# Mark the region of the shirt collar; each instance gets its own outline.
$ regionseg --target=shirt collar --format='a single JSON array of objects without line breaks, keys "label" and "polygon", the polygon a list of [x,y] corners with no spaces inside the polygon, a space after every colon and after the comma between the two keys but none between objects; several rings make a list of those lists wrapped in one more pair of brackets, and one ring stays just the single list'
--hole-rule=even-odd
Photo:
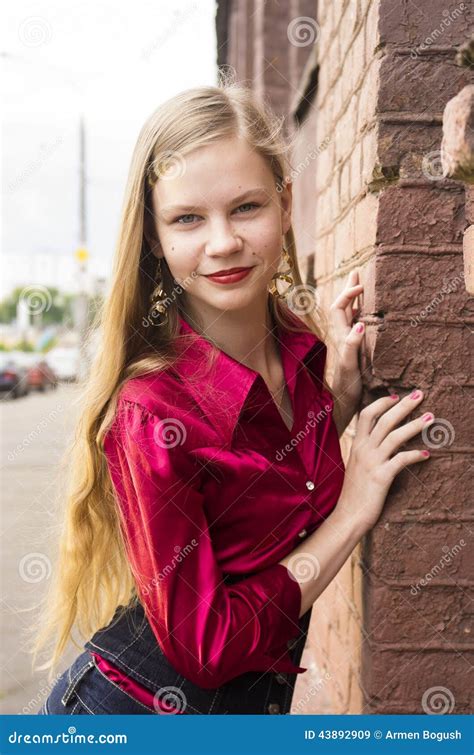
[{"label": "shirt collar", "polygon": [[[227,427],[232,434],[246,399],[255,381],[261,377],[260,373],[239,362],[216,346],[193,328],[183,317],[179,315],[179,334],[189,337],[182,341],[183,349],[173,367],[205,414],[220,431]],[[303,364],[310,368],[310,374],[322,391],[326,346],[315,334],[306,330],[295,332],[282,329],[277,322],[276,326],[283,368],[287,379],[288,388],[293,396],[297,374]],[[214,359],[209,367],[208,359]],[[300,326],[302,321],[295,320]]]}]

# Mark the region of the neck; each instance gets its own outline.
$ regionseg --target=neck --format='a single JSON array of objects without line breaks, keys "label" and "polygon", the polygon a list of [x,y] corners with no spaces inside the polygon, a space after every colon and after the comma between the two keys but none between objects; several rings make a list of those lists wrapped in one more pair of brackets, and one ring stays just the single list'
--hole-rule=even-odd
[{"label": "neck", "polygon": [[244,309],[225,311],[219,310],[199,302],[199,307],[194,307],[191,303],[186,302],[185,317],[193,328],[231,357],[263,375],[271,375],[274,368],[275,360],[279,360],[279,353],[277,339],[272,331],[273,324],[270,310],[266,298],[252,303]]}]

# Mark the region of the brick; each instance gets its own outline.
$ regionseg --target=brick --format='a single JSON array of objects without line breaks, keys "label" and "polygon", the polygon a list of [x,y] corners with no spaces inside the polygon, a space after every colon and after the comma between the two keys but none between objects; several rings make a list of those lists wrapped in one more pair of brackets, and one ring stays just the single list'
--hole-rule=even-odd
[{"label": "brick", "polygon": [[470,83],[471,74],[468,70],[455,65],[451,60],[439,56],[434,63],[433,56],[429,58],[424,56],[414,60],[408,56],[389,52],[382,58],[380,73],[380,85],[378,93],[378,110],[384,112],[408,112],[430,114],[441,113],[447,101],[456,95],[462,87]]},{"label": "brick", "polygon": [[355,251],[359,253],[364,250],[369,248],[375,244],[377,233],[377,225],[378,201],[377,197],[371,194],[368,194],[358,202],[355,208]]},{"label": "brick", "polygon": [[[427,390],[438,382],[446,385],[448,377],[462,385],[464,391],[469,390],[465,384],[472,379],[471,364],[472,357],[471,344],[472,336],[468,328],[427,324],[415,329],[405,322],[393,320],[386,321],[382,327],[378,329],[376,346],[371,356],[373,373],[372,378],[380,384],[406,386],[412,388],[417,387]],[[466,433],[468,429],[463,419]]]},{"label": "brick", "polygon": [[[458,542],[454,551],[447,546],[445,550],[435,555],[435,559],[426,574],[419,573],[409,584],[387,586],[375,577],[370,579],[367,589],[367,602],[366,629],[373,642],[384,643],[414,643],[418,643],[422,646],[428,642],[433,642],[447,650],[454,644],[472,646],[472,631],[470,603],[474,597],[474,590],[465,587],[457,590],[452,589],[456,584],[455,560],[458,556],[457,548],[467,548]],[[438,575],[448,582],[452,579],[452,584],[440,586],[434,583]]]},{"label": "brick", "polygon": [[[388,527],[383,526],[383,522],[371,530],[368,546],[370,550],[370,573],[374,574],[377,580],[386,582],[401,580],[410,586],[415,585],[424,579],[426,584],[422,588],[429,591],[432,586],[446,584],[452,588],[460,579],[473,585],[472,572],[472,539],[469,522],[430,522],[426,523],[412,522],[390,522]],[[432,576],[425,579],[429,572]],[[441,609],[438,604],[435,609]]]},{"label": "brick", "polygon": [[385,244],[418,244],[440,248],[443,244],[462,243],[463,232],[466,224],[464,217],[464,190],[462,186],[448,189],[438,188],[437,182],[432,182],[423,187],[417,186],[391,187],[380,194],[379,214],[377,230],[377,242]]},{"label": "brick", "polygon": [[385,45],[391,44],[415,49],[424,42],[429,50],[433,46],[454,47],[464,42],[469,26],[469,16],[464,12],[458,12],[463,8],[469,8],[470,3],[455,0],[449,4],[444,0],[431,0],[427,3],[411,3],[399,4],[394,8],[392,0],[381,0],[379,28],[381,42]]},{"label": "brick", "polygon": [[464,285],[462,256],[460,252],[447,255],[396,254],[376,255],[376,279],[384,281],[384,286],[376,289],[375,298],[367,312],[383,311],[392,315],[403,314],[411,328],[418,328],[429,320],[461,319],[472,312],[472,303]]}]

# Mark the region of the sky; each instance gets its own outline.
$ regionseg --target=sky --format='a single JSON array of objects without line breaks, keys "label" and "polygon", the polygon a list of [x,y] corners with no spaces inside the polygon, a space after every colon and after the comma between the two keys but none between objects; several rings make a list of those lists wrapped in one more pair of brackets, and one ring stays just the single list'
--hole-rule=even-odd
[{"label": "sky", "polygon": [[2,54],[2,267],[0,298],[6,295],[16,286],[36,285],[55,286],[72,293],[78,289],[78,270],[74,254],[79,246],[79,122],[84,118],[87,150],[87,236],[89,288],[95,278],[109,277],[129,164],[138,133],[147,117],[165,100],[187,87],[216,83],[215,0],[150,0],[42,1],[11,0],[3,14],[1,50]]}]

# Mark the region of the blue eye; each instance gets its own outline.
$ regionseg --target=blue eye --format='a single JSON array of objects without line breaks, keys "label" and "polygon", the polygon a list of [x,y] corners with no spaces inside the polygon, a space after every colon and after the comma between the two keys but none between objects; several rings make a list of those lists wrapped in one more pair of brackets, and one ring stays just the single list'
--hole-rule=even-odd
[{"label": "blue eye", "polygon": [[[186,218],[196,219],[198,216],[194,214],[186,214],[178,217],[172,222],[185,225],[190,224],[195,220],[191,220],[190,222],[186,222]],[[248,208],[253,209],[258,207],[259,205],[255,203],[245,203],[239,206],[236,210],[240,210],[243,208]],[[245,212],[249,210],[244,210]]]},{"label": "blue eye", "polygon": [[237,209],[241,209],[243,207],[249,207],[252,209],[259,206],[255,203],[246,203],[242,205]]},{"label": "blue eye", "polygon": [[[197,216],[193,214],[188,214],[180,216],[173,222],[178,222],[184,218],[196,218]],[[184,224],[189,224],[187,223],[181,223]]]}]

